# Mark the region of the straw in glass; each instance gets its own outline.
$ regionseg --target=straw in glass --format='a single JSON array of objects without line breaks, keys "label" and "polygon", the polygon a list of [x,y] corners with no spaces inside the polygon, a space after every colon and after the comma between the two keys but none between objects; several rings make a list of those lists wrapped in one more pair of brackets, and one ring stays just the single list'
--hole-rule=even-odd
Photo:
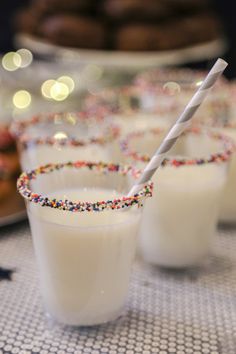
[{"label": "straw in glass", "polygon": [[191,120],[194,114],[200,106],[207,95],[217,80],[222,74],[228,64],[224,60],[219,58],[214,65],[204,80],[201,85],[185,108],[183,112],[172,127],[153,156],[150,161],[145,168],[142,174],[130,191],[128,196],[134,195],[139,192],[142,187],[148,182],[161,164],[165,157],[168,152],[176,142],[179,137],[187,127],[191,124]]}]

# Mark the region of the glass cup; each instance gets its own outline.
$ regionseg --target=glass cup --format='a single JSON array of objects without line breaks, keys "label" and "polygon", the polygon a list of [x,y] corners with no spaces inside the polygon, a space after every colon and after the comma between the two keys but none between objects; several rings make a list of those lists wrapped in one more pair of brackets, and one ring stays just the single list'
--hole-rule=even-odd
[{"label": "glass cup", "polygon": [[101,111],[118,123],[121,128],[121,133],[127,133],[139,129],[144,129],[157,124],[164,127],[168,127],[174,118],[177,107],[174,99],[170,104],[169,99],[166,104],[162,96],[160,100],[157,94],[154,105],[149,106],[147,102],[143,99],[144,95],[144,90],[140,87],[132,85],[131,86],[127,86],[105,89],[102,90],[93,95],[88,95],[85,99],[84,105],[86,109],[92,112]]},{"label": "glass cup", "polygon": [[[176,105],[175,118],[181,113],[198,88],[201,84],[203,79],[207,73],[202,71],[187,69],[155,69],[138,74],[135,80],[135,84],[141,89],[143,90],[143,104],[149,105],[150,109],[156,106],[157,102],[164,100],[166,105],[173,105],[174,101]],[[219,122],[228,121],[230,113],[229,89],[227,81],[224,77],[220,77],[213,89],[204,101],[204,105],[201,106],[194,116],[194,121],[205,124],[211,125],[212,122]]]},{"label": "glass cup", "polygon": [[25,198],[40,276],[41,291],[47,313],[55,320],[63,325],[86,326],[101,324],[115,319],[121,314],[126,300],[132,263],[136,246],[136,236],[138,232],[143,203],[152,193],[152,184],[148,183],[138,194],[129,198],[126,197],[134,178],[138,176],[138,171],[131,167],[111,164],[78,161],[73,163],[52,164],[40,167],[30,172],[22,174],[18,180],[18,189],[21,195]]},{"label": "glass cup", "polygon": [[231,121],[226,124],[222,127],[217,129],[221,133],[228,136],[235,141],[235,146],[233,153],[230,164],[228,176],[226,185],[224,190],[222,202],[220,212],[220,221],[226,223],[236,223],[236,121]]},{"label": "glass cup", "polygon": [[[154,183],[158,178],[158,185],[151,200],[146,202],[142,222],[139,243],[141,252],[145,261],[158,265],[168,267],[184,267],[198,265],[204,260],[209,253],[217,224],[221,198],[227,178],[227,162],[232,152],[232,141],[213,131],[206,131],[201,128],[193,128],[177,140],[177,144],[154,175]],[[121,147],[127,158],[140,167],[147,163],[153,155],[158,145],[154,144],[160,136],[160,130],[151,129],[145,132],[130,133],[121,143]]]},{"label": "glass cup", "polygon": [[[105,89],[102,90],[93,95],[88,95],[85,99],[84,104],[86,109],[92,114],[96,114],[98,111],[111,119],[114,123],[118,125],[120,129],[120,136],[136,130],[143,130],[157,125],[164,128],[168,128],[176,115],[176,103],[174,100],[166,102],[161,95],[160,101],[156,95],[155,104],[150,106],[144,99],[144,90],[136,85],[136,87],[131,85],[132,86],[127,86]],[[116,144],[113,145],[113,152],[112,150],[113,161],[120,163],[124,163],[124,157],[120,151],[118,140],[116,140]]]},{"label": "glass cup", "polygon": [[16,137],[22,170],[30,170],[38,166],[52,162],[56,163],[69,161],[75,161],[80,158],[83,159],[97,161],[111,161],[113,158],[112,153],[114,144],[119,134],[119,127],[111,122],[111,120],[98,115],[97,116],[91,115],[85,112],[69,113],[44,114],[35,116],[30,120],[22,121],[15,121],[12,125],[11,129]]}]

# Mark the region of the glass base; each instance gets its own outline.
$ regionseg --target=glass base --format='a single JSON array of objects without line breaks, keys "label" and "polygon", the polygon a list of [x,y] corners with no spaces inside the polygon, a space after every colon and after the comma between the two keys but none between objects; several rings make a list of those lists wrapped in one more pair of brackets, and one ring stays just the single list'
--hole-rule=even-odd
[{"label": "glass base", "polygon": [[123,306],[120,310],[108,315],[99,318],[99,319],[92,321],[85,321],[87,320],[81,321],[79,320],[75,322],[76,321],[63,321],[59,319],[58,319],[47,311],[45,312],[46,322],[47,328],[52,330],[55,328],[63,327],[64,328],[75,328],[88,327],[92,327],[104,325],[112,322],[117,321],[125,316],[126,312],[126,310]]}]

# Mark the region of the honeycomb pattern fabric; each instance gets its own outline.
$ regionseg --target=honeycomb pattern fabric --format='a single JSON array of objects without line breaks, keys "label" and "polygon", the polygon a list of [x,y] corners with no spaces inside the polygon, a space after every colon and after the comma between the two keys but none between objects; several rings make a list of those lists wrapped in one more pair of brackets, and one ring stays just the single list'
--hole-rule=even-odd
[{"label": "honeycomb pattern fabric", "polygon": [[48,354],[84,353],[97,354],[114,354],[119,353],[134,354],[138,353],[147,354],[155,353],[166,354],[172,353],[181,354],[236,354],[236,229],[220,230],[217,233],[214,252],[207,262],[200,268],[178,271],[163,270],[143,264],[141,260],[137,260],[134,266],[126,309],[120,319],[113,323],[92,328],[64,328],[52,323],[45,317],[38,287],[38,280],[30,232],[27,224],[23,224],[0,229],[0,267],[16,269],[11,281],[0,281],[0,354],[10,353],[29,354],[35,353]]}]

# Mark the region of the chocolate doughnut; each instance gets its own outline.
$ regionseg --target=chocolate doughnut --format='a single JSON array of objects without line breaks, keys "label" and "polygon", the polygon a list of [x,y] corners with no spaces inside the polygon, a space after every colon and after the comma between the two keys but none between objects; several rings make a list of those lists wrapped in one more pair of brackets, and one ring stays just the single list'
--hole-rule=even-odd
[{"label": "chocolate doughnut", "polygon": [[51,42],[58,45],[75,47],[88,48],[100,49],[105,47],[106,43],[106,30],[104,25],[100,22],[92,19],[88,17],[77,16],[71,15],[55,15],[45,19],[39,27],[39,34]]},{"label": "chocolate doughnut", "polygon": [[119,50],[130,51],[144,51],[163,50],[167,50],[182,47],[187,45],[186,37],[181,32],[181,28],[177,28],[174,25],[171,29],[168,25],[138,24],[134,24],[132,25],[126,25],[121,27],[117,32],[115,38],[115,48]]},{"label": "chocolate doughnut", "polygon": [[167,6],[170,6],[175,14],[185,14],[189,13],[192,14],[200,11],[205,10],[209,7],[209,1],[205,0],[165,0]]},{"label": "chocolate doughnut", "polygon": [[200,14],[189,17],[181,18],[177,20],[158,25],[150,24],[133,24],[121,26],[117,31],[115,37],[115,46],[118,50],[135,51],[167,50],[180,48],[212,40],[218,37],[220,32],[220,27],[219,22],[214,15],[206,14]]},{"label": "chocolate doughnut", "polygon": [[36,11],[42,14],[53,14],[57,13],[66,12],[77,11],[81,13],[82,12],[88,11],[95,7],[96,0],[35,0],[32,4],[32,8]]},{"label": "chocolate doughnut", "polygon": [[188,38],[188,43],[189,45],[199,43],[216,39],[220,34],[221,28],[220,23],[216,17],[212,14],[204,14],[200,13],[190,17],[185,17],[182,21],[183,34],[185,32]]},{"label": "chocolate doughnut", "polygon": [[40,18],[41,18],[40,14],[35,11],[31,8],[23,8],[17,12],[14,18],[14,27],[16,31],[33,34],[37,34],[38,23],[40,22]]},{"label": "chocolate doughnut", "polygon": [[1,176],[0,178],[0,202],[4,201],[9,195],[15,192],[15,187],[16,181],[15,183],[11,180],[9,180],[1,179]]},{"label": "chocolate doughnut", "polygon": [[136,20],[141,21],[149,20],[153,20],[165,17],[170,14],[170,8],[165,1],[161,0],[145,0],[147,1],[139,0],[105,0],[103,4],[103,11],[105,15],[109,18],[113,20],[120,21],[132,20],[132,21]]},{"label": "chocolate doughnut", "polygon": [[16,180],[15,180],[18,175],[20,171],[19,159],[17,154],[15,141],[9,131],[8,127],[4,125],[0,125],[0,202],[6,198],[10,194],[15,191]]}]

